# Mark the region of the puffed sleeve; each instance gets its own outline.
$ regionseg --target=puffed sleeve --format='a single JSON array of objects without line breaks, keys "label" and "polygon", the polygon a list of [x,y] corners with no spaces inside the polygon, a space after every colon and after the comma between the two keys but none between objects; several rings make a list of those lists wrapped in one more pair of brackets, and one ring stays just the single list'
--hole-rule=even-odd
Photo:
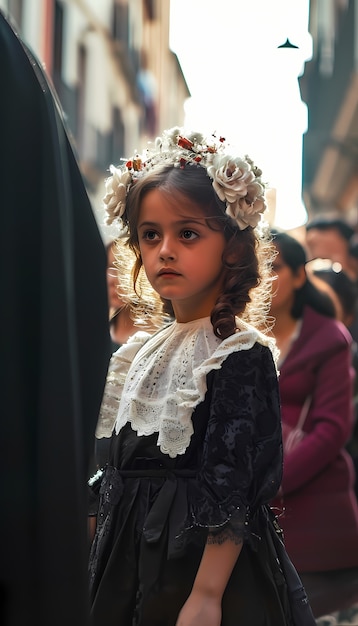
[{"label": "puffed sleeve", "polygon": [[272,499],[280,486],[282,475],[282,443],[279,396],[277,375],[271,352],[267,347],[256,343],[251,349],[238,351],[230,355],[213,375],[211,403],[201,462],[197,480],[191,481],[188,492],[190,521],[188,528],[209,528],[208,541],[221,542],[228,536],[240,541],[249,537],[253,533],[252,522],[259,507]]}]

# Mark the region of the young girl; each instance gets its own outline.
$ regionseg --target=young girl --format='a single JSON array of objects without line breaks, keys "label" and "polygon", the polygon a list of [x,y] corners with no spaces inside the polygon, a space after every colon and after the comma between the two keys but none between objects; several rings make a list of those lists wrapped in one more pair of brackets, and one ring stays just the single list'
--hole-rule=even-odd
[{"label": "young girl", "polygon": [[264,540],[265,504],[276,494],[282,478],[281,431],[274,341],[250,324],[265,328],[265,316],[269,305],[271,248],[259,223],[265,204],[261,173],[250,159],[229,156],[223,138],[206,140],[199,134],[184,135],[178,128],[170,130],[143,154],[128,161],[122,169],[112,168],[105,199],[110,216],[120,216],[128,230],[128,243],[136,255],[134,281],[143,269],[167,311],[170,304],[176,320],[149,338],[144,332],[135,335],[113,355],[96,435],[109,436],[113,429],[109,461],[100,484],[96,532],[90,555],[92,618],[95,626],[220,626],[279,626],[286,623]]}]

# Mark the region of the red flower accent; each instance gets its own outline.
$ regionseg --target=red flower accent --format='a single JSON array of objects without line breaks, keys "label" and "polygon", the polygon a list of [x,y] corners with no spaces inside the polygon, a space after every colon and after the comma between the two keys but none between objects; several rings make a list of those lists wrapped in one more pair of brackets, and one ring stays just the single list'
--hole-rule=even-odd
[{"label": "red flower accent", "polygon": [[178,146],[179,146],[185,149],[190,150],[193,146],[194,145],[191,141],[184,137],[179,136],[178,141]]},{"label": "red flower accent", "polygon": [[183,169],[184,169],[187,162],[186,159],[182,158],[181,157],[179,162],[180,164],[180,168]]},{"label": "red flower accent", "polygon": [[196,162],[200,162],[202,159],[203,158],[199,155],[195,157],[194,160]]},{"label": "red flower accent", "polygon": [[225,142],[225,138],[221,136],[220,136],[219,140],[221,143]]},{"label": "red flower accent", "polygon": [[126,163],[126,167],[129,169],[132,169],[133,167],[133,162],[130,160],[129,159]]}]

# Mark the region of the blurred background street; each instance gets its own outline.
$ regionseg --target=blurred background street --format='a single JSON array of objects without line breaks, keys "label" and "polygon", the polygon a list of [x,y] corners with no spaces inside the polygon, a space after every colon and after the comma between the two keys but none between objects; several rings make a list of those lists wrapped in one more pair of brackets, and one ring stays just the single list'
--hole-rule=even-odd
[{"label": "blurred background street", "polygon": [[358,83],[357,2],[353,0],[251,0],[223,0],[219,3],[204,0],[0,0],[0,9],[15,21],[19,32],[43,63],[55,86],[73,137],[80,164],[95,211],[100,209],[104,180],[109,166],[151,140],[165,128],[182,124],[225,135],[244,152],[248,152],[260,165],[269,188],[270,220],[275,226],[292,231],[298,236],[308,218],[327,211],[339,212],[355,228],[357,223],[358,185],[357,169],[358,149]]}]

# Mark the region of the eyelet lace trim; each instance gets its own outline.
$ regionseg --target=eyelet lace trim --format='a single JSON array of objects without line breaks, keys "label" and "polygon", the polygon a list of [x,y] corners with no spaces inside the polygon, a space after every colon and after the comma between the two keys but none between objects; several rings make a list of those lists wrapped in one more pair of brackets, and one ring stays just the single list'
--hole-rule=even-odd
[{"label": "eyelet lace trim", "polygon": [[107,376],[99,417],[97,424],[95,436],[98,438],[107,438],[111,437],[118,410],[123,387],[132,361],[137,352],[150,337],[151,335],[142,331],[139,331],[129,338],[126,344],[122,345],[112,356],[110,360]]},{"label": "eyelet lace trim", "polygon": [[231,353],[241,350],[248,350],[257,342],[269,347],[277,362],[277,351],[274,340],[260,333],[241,320],[237,319],[238,332],[222,341],[214,335],[209,317],[183,324],[175,322],[150,338],[144,333],[137,333],[127,345],[121,347],[113,356],[110,365],[105,392],[96,433],[96,437],[110,436],[114,425],[117,434],[128,421],[139,436],[148,436],[158,431],[158,445],[161,451],[173,458],[184,453],[189,445],[193,430],[191,417],[194,409],[204,398],[207,390],[206,379],[208,373],[213,370],[220,369],[223,362]]}]

